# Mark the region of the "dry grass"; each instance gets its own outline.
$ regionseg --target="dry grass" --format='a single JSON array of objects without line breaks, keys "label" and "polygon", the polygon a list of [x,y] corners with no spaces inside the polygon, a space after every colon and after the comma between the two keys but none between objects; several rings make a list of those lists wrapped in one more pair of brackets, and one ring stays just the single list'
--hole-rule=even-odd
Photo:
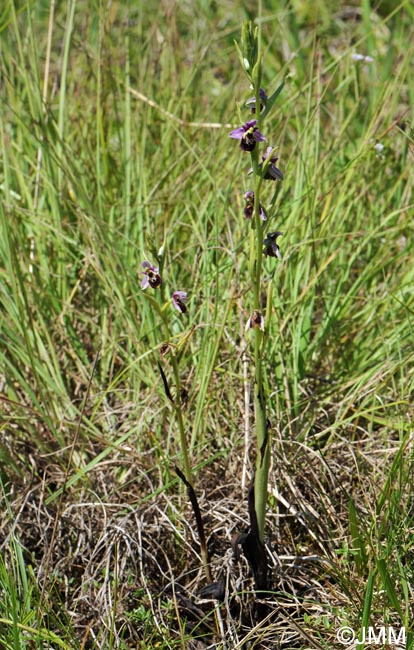
[{"label": "dry grass", "polygon": [[[358,441],[351,445],[343,436],[325,450],[280,440],[273,463],[267,544],[274,594],[262,604],[266,615],[257,613],[261,602],[256,599],[247,564],[242,554],[235,555],[232,539],[248,527],[246,495],[240,492],[239,477],[234,474],[238,454],[234,453],[230,472],[223,459],[205,465],[197,492],[207,535],[213,580],[225,584],[224,600],[216,601],[198,596],[205,584],[193,514],[179,482],[173,482],[168,490],[158,492],[146,472],[149,459],[139,463],[134,455],[120,450],[88,474],[88,486],[65,491],[60,501],[47,505],[48,487],[62,485],[66,478],[50,458],[34,474],[30,482],[15,484],[8,496],[11,514],[1,524],[2,552],[6,551],[11,534],[20,540],[27,564],[34,569],[50,621],[59,620],[59,611],[65,611],[74,633],[84,648],[105,648],[112,633],[121,647],[154,647],[169,635],[170,648],[186,639],[187,648],[240,647],[249,640],[255,648],[287,648],[326,647],[344,615],[357,618],[363,577],[347,567],[346,556],[349,551],[348,500],[358,503],[359,515],[369,521],[375,514],[373,507],[385,473],[377,471],[391,460],[394,449],[378,451],[369,435],[360,435]],[[324,621],[323,641],[318,641],[317,627]],[[238,466],[241,474],[243,453],[240,448]],[[123,467],[123,480],[119,481],[119,467]]]}]

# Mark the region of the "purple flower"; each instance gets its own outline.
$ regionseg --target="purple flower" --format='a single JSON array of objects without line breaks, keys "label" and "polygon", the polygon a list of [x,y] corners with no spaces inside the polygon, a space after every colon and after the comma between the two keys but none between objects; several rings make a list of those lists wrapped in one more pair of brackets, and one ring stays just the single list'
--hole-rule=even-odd
[{"label": "purple flower", "polygon": [[[244,196],[246,201],[246,205],[244,209],[244,215],[246,219],[252,219],[254,212],[254,191],[248,191]],[[260,202],[259,205],[259,211],[260,217],[264,222],[266,219],[266,214]]]},{"label": "purple flower", "polygon": [[250,316],[246,324],[245,329],[246,333],[249,329],[259,328],[257,329],[264,331],[264,318],[262,314],[257,310],[254,310],[253,314]]},{"label": "purple flower", "polygon": [[253,151],[257,142],[267,141],[263,134],[259,132],[255,125],[257,124],[257,120],[252,120],[247,122],[243,125],[237,129],[234,130],[228,135],[232,138],[240,140],[240,148],[244,151]]},{"label": "purple flower", "polygon": [[[275,164],[278,159],[277,157],[272,157],[266,167],[263,177],[266,180],[283,180],[283,173],[277,168]],[[259,165],[259,169],[262,169],[269,156],[270,156],[273,148],[269,146],[262,157],[263,162]]]},{"label": "purple flower", "polygon": [[186,302],[188,297],[187,292],[183,291],[175,291],[172,296],[172,301],[175,308],[182,313],[186,313],[187,309],[184,303]]},{"label": "purple flower", "polygon": [[276,242],[277,238],[284,233],[278,231],[274,231],[276,232],[268,233],[263,242],[263,254],[267,256],[276,257],[279,259],[282,259],[282,256],[279,247]]},{"label": "purple flower", "polygon": [[155,289],[161,285],[162,279],[159,273],[159,269],[151,264],[147,261],[142,262],[143,276],[141,283],[141,288],[145,289],[149,286]]},{"label": "purple flower", "polygon": [[[264,110],[263,109],[266,105],[268,98],[267,94],[263,88],[260,88],[259,93],[260,111]],[[253,115],[256,111],[256,97],[250,97],[246,102],[246,106],[250,108]]]}]

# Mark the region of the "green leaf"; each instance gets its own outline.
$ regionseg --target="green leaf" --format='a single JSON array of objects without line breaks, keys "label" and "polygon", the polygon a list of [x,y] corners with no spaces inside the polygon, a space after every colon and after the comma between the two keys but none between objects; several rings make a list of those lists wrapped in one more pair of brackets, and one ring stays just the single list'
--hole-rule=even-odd
[{"label": "green leaf", "polygon": [[265,109],[262,114],[261,117],[263,119],[267,116],[274,104],[277,98],[281,92],[286,82],[286,77],[272,95],[268,98]]},{"label": "green leaf", "polygon": [[385,559],[381,559],[377,561],[377,568],[382,580],[383,586],[387,594],[389,601],[392,606],[400,616],[403,623],[405,618],[400,602],[399,598],[396,591],[390,575],[388,571]]},{"label": "green leaf", "polygon": [[348,509],[349,527],[350,531],[352,550],[358,572],[362,574],[367,565],[367,557],[365,547],[365,541],[360,529],[360,523],[358,519],[358,514],[353,501],[349,501]]}]

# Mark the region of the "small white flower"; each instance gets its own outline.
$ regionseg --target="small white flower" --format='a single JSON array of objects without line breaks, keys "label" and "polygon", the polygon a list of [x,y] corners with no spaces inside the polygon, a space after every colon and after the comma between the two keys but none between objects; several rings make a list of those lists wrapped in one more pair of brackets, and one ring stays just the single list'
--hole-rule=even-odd
[{"label": "small white flower", "polygon": [[243,58],[243,60],[244,66],[246,70],[249,70],[250,66],[249,61],[245,58]]},{"label": "small white flower", "polygon": [[381,153],[384,149],[384,145],[383,144],[378,142],[374,146],[374,148],[377,153]]},{"label": "small white flower", "polygon": [[407,238],[403,235],[397,240],[397,244],[400,250],[404,250],[406,248],[407,244]]},{"label": "small white flower", "polygon": [[352,53],[351,56],[351,60],[355,61],[356,62],[360,62],[362,61],[366,63],[371,63],[375,60],[370,56],[366,56],[362,54],[358,53]]}]

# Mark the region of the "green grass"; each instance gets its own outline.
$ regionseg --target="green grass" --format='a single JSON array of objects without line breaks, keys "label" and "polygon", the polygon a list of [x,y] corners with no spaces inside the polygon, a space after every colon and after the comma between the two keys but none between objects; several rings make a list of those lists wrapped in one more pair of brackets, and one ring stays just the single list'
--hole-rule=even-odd
[{"label": "green grass", "polygon": [[[153,261],[163,245],[165,291],[188,290],[188,314],[168,311],[170,334],[182,351],[179,378],[189,397],[184,416],[196,486],[212,551],[212,572],[219,576],[233,533],[247,527],[246,492],[254,460],[242,468],[247,445],[253,444],[253,423],[247,398],[252,368],[243,330],[249,315],[249,225],[243,218],[243,193],[249,189],[248,164],[228,132],[248,117],[242,103],[250,96],[234,46],[243,19],[257,17],[255,3],[209,2],[156,3],[56,3],[53,15],[49,4],[40,0],[26,4],[7,2],[0,13],[0,338],[0,475],[2,483],[0,637],[1,647],[192,648],[179,597],[163,590],[174,580],[193,595],[202,584],[198,547],[186,495],[173,470],[182,463],[178,429],[156,365],[166,333],[140,286],[142,260]],[[265,277],[274,276],[273,318],[268,338],[266,382],[274,441],[269,503],[269,548],[274,557],[318,556],[319,560],[292,568],[292,560],[282,558],[276,568],[275,609],[281,616],[248,633],[255,647],[309,647],[335,648],[338,627],[406,626],[408,648],[412,648],[413,458],[412,431],[414,375],[413,156],[413,11],[411,3],[314,3],[296,2],[266,2],[263,9],[264,85],[270,94],[287,78],[266,125],[270,144],[276,145],[285,181],[263,192],[272,230],[281,230],[282,263],[266,258]],[[221,613],[229,647],[240,647],[243,633],[225,607]],[[223,649],[217,612],[201,631]],[[161,359],[168,381],[174,386],[168,355]],[[352,61],[353,51],[374,57],[371,63]]]}]

